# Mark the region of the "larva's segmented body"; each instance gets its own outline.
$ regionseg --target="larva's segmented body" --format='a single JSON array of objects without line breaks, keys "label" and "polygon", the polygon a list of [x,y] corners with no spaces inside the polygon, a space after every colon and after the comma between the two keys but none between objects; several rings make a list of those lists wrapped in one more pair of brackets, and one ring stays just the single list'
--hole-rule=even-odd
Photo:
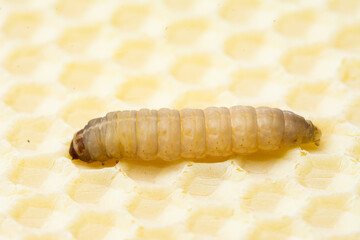
[{"label": "larva's segmented body", "polygon": [[310,121],[290,111],[285,111],[275,108],[264,107],[234,106],[229,109],[224,107],[209,107],[204,110],[196,109],[185,109],[179,110],[163,109],[157,110],[142,109],[138,111],[126,111],[110,112],[104,117],[91,120],[83,129],[76,133],[70,147],[70,155],[74,158],[78,158],[86,162],[99,161],[105,161],[112,158],[118,159],[125,158],[139,158],[145,160],[160,159],[168,161],[182,159],[197,159],[207,157],[225,157],[235,154],[240,155],[253,153],[259,150],[266,151],[276,150],[284,146],[293,146],[305,143],[313,142],[318,145],[321,137],[321,131]]}]

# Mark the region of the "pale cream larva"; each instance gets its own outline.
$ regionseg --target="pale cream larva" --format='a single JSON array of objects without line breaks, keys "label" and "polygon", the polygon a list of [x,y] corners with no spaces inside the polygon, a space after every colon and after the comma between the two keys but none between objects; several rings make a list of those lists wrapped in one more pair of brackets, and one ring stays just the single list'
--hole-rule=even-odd
[{"label": "pale cream larva", "polygon": [[105,161],[109,159],[136,158],[145,160],[160,159],[167,161],[182,159],[200,159],[208,157],[225,157],[233,155],[241,155],[253,153],[259,150],[264,151],[272,151],[287,146],[293,146],[312,142],[318,145],[320,141],[321,131],[310,121],[290,111],[285,111],[275,108],[264,107],[234,106],[229,109],[224,107],[209,107],[204,110],[192,109],[173,110],[164,108],[159,110],[142,109],[138,111],[121,111],[108,113],[105,117],[93,119],[81,130],[75,134],[70,147],[70,155],[74,158],[88,162],[99,161]]}]

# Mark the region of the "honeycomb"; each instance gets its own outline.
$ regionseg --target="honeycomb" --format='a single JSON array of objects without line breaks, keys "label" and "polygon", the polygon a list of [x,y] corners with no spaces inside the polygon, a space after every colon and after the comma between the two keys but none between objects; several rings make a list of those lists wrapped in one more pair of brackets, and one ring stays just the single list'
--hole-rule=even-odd
[{"label": "honeycomb", "polygon": [[[183,0],[125,1],[107,0],[58,0],[42,1],[20,0],[0,0],[0,157],[0,238],[32,240],[49,239],[246,239],[323,239],[327,240],[360,239],[360,0],[283,1],[247,0]],[[130,161],[85,164],[78,160],[71,160],[68,151],[73,134],[92,118],[105,115],[109,111],[146,108],[203,108],[209,106],[231,106],[236,104],[259,106],[263,105],[292,110],[314,121],[324,131],[320,147],[304,146],[268,154],[256,154],[215,162],[196,162],[184,161],[169,163]]]}]

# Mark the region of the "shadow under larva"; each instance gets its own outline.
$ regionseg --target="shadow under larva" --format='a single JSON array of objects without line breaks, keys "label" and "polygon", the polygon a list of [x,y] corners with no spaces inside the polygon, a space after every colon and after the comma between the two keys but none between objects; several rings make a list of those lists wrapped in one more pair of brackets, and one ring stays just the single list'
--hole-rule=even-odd
[{"label": "shadow under larva", "polygon": [[250,155],[259,152],[271,153],[283,151],[289,148],[303,144],[314,143],[317,147],[320,143],[321,131],[312,122],[292,112],[268,107],[234,106],[229,108],[223,107],[211,107],[204,109],[186,109],[176,110],[164,108],[158,110],[142,109],[138,111],[130,110],[111,112],[104,117],[90,120],[86,126],[74,135],[69,152],[74,159],[79,159],[85,162],[105,162],[110,159],[131,161],[136,159],[142,161],[174,161],[189,160],[203,162],[221,161],[234,156]]}]

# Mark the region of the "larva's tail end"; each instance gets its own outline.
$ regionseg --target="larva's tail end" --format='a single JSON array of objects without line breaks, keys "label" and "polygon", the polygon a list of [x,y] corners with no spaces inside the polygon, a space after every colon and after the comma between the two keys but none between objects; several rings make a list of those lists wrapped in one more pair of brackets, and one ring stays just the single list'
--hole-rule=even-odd
[{"label": "larva's tail end", "polygon": [[78,159],[79,157],[74,148],[74,145],[72,140],[71,143],[69,151],[70,156],[74,159]]},{"label": "larva's tail end", "polygon": [[314,133],[313,142],[314,142],[316,146],[319,146],[320,145],[320,141],[322,134],[321,130],[315,126],[314,127]]}]

